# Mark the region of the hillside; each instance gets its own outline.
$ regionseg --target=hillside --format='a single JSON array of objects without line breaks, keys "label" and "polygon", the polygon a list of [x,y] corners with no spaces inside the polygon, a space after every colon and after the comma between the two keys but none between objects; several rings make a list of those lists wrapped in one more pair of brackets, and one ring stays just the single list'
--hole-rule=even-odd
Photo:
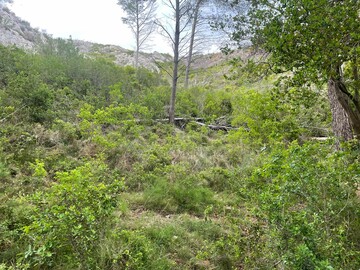
[{"label": "hillside", "polygon": [[[33,28],[29,23],[16,16],[12,11],[5,7],[0,9],[0,44],[7,46],[14,45],[25,50],[35,52],[52,38],[50,34],[45,33]],[[98,44],[79,40],[74,40],[74,43],[81,53],[90,56],[106,57],[113,60],[118,65],[124,66],[133,64],[133,51],[125,49],[119,46]],[[151,54],[141,53],[139,61],[141,66],[151,69],[156,70],[157,68],[154,62],[159,61],[163,62],[172,60],[169,55],[168,55],[155,52]]]},{"label": "hillside", "polygon": [[36,51],[36,50],[40,43],[46,42],[49,36],[31,27],[29,23],[19,18],[12,12],[8,8],[0,6],[0,44],[7,46],[14,45],[20,48],[30,51]]},{"label": "hillside", "polygon": [[[34,28],[27,22],[16,16],[12,11],[5,7],[0,9],[0,44],[7,46],[14,45],[25,50],[33,52],[37,51],[52,38],[51,33],[46,33]],[[133,56],[134,52],[116,45],[99,44],[80,40],[72,40],[81,53],[90,57],[97,57],[109,59],[119,66],[133,65],[134,58]],[[232,57],[240,55],[225,56],[220,53],[212,53],[214,54],[200,55],[196,56],[193,65],[194,70],[208,68],[215,66],[221,65]],[[170,55],[154,51],[153,53],[140,53],[139,64],[144,67],[152,70],[159,71],[159,68],[156,64],[156,62],[171,62],[172,59]],[[244,53],[239,54],[244,56]]]}]

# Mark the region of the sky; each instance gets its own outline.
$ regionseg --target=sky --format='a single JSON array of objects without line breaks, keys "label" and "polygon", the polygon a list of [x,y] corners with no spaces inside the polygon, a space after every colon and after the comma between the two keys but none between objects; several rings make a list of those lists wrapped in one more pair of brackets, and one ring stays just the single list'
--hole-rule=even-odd
[{"label": "sky", "polygon": [[[134,39],[131,31],[122,21],[121,17],[126,16],[117,2],[117,0],[13,0],[13,2],[9,7],[17,16],[30,23],[32,27],[44,30],[49,34],[56,37],[78,39],[97,43],[106,44],[118,45],[124,48],[134,50]],[[158,36],[153,38],[156,43],[149,51],[157,51],[163,53],[171,53],[171,49],[165,40]]]}]

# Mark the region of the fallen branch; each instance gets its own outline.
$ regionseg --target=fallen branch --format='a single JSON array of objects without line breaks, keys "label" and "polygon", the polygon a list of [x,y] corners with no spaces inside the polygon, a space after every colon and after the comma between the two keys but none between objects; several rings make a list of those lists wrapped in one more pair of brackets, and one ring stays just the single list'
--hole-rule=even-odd
[{"label": "fallen branch", "polygon": [[309,139],[319,141],[326,141],[334,138],[330,137],[312,137]]},{"label": "fallen branch", "polygon": [[[235,128],[230,126],[223,125],[209,124],[204,123],[205,120],[202,118],[181,118],[179,117],[174,119],[175,124],[178,128],[184,129],[188,123],[194,123],[200,126],[206,127],[212,130],[217,131],[223,131],[227,132],[233,130],[239,130],[239,128]],[[133,121],[138,124],[151,123],[168,123],[170,119],[164,118],[166,119],[143,119],[123,120],[124,121]],[[114,125],[107,124],[103,124],[102,127],[104,133],[110,127],[114,128]],[[247,127],[246,130],[248,130]]]},{"label": "fallen branch", "polygon": [[[202,118],[179,118],[179,117],[174,119],[175,125],[181,128],[185,128],[186,124],[192,122],[198,125],[206,127],[212,130],[219,131],[225,131],[227,132],[231,130],[238,130],[238,128],[235,128],[230,126],[220,125],[207,124],[203,123],[206,121]],[[167,119],[156,119],[153,121],[158,122],[165,123],[169,122],[169,119],[165,118]]]},{"label": "fallen branch", "polygon": [[[179,118],[174,118],[174,121],[177,122],[188,122],[195,121],[202,122],[205,120],[202,118],[181,118],[177,117]],[[153,121],[157,122],[161,122],[164,123],[169,122],[169,119],[168,118],[164,118],[162,119],[154,119]]]},{"label": "fallen branch", "polygon": [[220,131],[220,130],[228,132],[228,131],[233,130],[238,130],[238,128],[228,127],[230,126],[214,125],[209,124],[211,125],[203,124],[205,123],[195,121],[195,123],[201,126],[203,126],[207,127],[212,130]]}]

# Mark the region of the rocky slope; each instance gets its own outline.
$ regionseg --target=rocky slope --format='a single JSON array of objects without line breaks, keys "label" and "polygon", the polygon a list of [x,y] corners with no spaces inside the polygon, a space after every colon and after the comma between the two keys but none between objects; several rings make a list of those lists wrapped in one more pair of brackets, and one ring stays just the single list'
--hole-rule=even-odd
[{"label": "rocky slope", "polygon": [[[6,7],[0,7],[0,44],[7,46],[14,45],[28,51],[35,52],[38,50],[40,45],[46,43],[52,36],[33,28],[28,22],[18,17],[10,10]],[[78,40],[74,40],[74,44],[78,48],[80,52],[90,57],[105,57],[111,59],[117,64],[122,66],[129,65],[133,65],[134,60],[133,56],[134,52],[115,45],[107,45],[99,44]],[[171,61],[171,56],[167,54],[161,54],[157,52],[152,53],[142,53],[139,58],[139,62],[141,66],[154,70],[157,70],[156,62],[164,62]]]},{"label": "rocky slope", "polygon": [[28,51],[36,51],[38,45],[50,38],[47,34],[43,33],[38,30],[31,27],[29,23],[19,18],[12,12],[6,7],[0,7],[0,44],[7,46],[15,45]]},{"label": "rocky slope", "polygon": [[[107,45],[94,43],[86,41],[78,40],[74,40],[74,45],[78,48],[80,52],[91,57],[104,57],[112,60],[118,65],[123,66],[130,65],[130,66],[134,65],[134,51],[122,48],[122,47],[114,45]],[[156,62],[167,62],[172,60],[171,56],[167,54],[161,54],[157,52],[151,53],[141,53],[139,56],[139,65],[149,69],[158,71],[158,66],[157,68]]]},{"label": "rocky slope", "polygon": [[[52,37],[48,34],[33,28],[28,22],[23,20],[6,7],[0,7],[0,44],[7,46],[15,45],[16,46],[31,52],[36,52],[43,44],[48,42]],[[74,40],[73,42],[80,52],[90,57],[101,57],[109,59],[122,66],[130,65],[134,65],[134,52],[115,45],[109,45],[99,44],[78,40]],[[214,54],[201,55],[194,57],[193,69],[205,69],[213,66],[217,66],[222,64],[228,60],[229,56],[225,56],[219,52]],[[157,52],[151,53],[141,53],[139,60],[140,65],[144,67],[155,71],[159,71],[158,65],[155,64],[158,62],[171,62],[172,58],[170,55]]]}]

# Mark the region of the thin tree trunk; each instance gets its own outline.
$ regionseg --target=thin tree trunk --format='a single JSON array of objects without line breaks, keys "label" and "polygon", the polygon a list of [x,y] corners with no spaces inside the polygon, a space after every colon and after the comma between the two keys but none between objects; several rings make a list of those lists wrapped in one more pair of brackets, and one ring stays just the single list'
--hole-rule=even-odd
[{"label": "thin tree trunk", "polygon": [[139,63],[139,49],[137,46],[135,54],[135,68],[138,69]]},{"label": "thin tree trunk", "polygon": [[178,77],[179,52],[180,32],[180,4],[179,0],[176,0],[175,7],[175,23],[174,44],[174,51],[173,68],[172,89],[169,112],[169,122],[174,125],[175,113],[175,103],[177,87]]},{"label": "thin tree trunk", "polygon": [[140,30],[139,19],[140,21],[139,14],[139,7],[137,3],[136,8],[136,12],[137,16],[136,21],[136,44],[135,61],[135,65],[136,71],[138,68],[139,51],[140,49]]},{"label": "thin tree trunk", "polygon": [[196,28],[198,21],[198,17],[200,5],[202,1],[203,0],[198,0],[196,3],[195,9],[194,11],[192,27],[190,40],[188,56],[187,61],[185,76],[185,88],[188,88],[189,82],[190,69],[191,67],[193,52],[194,43]]}]

